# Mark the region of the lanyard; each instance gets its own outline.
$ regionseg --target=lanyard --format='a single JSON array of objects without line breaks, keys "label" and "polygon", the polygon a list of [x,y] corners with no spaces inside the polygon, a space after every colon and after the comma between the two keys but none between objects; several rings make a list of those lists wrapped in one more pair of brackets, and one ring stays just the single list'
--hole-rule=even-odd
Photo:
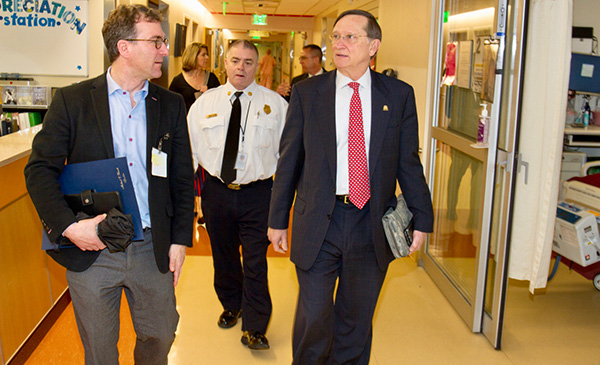
[{"label": "lanyard", "polygon": [[[248,119],[249,111],[251,104],[252,100],[250,100],[247,109],[243,128],[240,122],[240,129],[242,133],[242,151],[243,149],[243,148],[245,140],[245,135],[247,124]],[[230,99],[230,104],[233,105],[232,101]],[[241,104],[241,99],[240,102]]]}]

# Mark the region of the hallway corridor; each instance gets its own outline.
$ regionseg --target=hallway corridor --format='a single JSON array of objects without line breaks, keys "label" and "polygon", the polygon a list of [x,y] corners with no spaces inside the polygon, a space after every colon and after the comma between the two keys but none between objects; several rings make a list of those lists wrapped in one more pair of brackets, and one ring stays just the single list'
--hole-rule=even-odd
[{"label": "hallway corridor", "polygon": [[[425,271],[408,258],[391,262],[374,320],[374,338],[371,360],[372,365],[420,364],[600,364],[600,291],[595,290],[591,282],[561,264],[557,275],[547,288],[534,296],[529,295],[527,284],[511,280],[508,291],[506,318],[502,350],[495,351],[483,335],[471,333],[465,324],[438,289]],[[189,252],[177,291],[178,309],[181,316],[176,339],[169,357],[170,364],[246,364],[291,364],[291,335],[297,289],[294,269],[288,258],[269,255],[269,278],[274,311],[267,335],[271,344],[271,350],[252,352],[240,343],[241,325],[228,330],[218,328],[215,321],[222,310],[212,287],[212,262],[203,228],[199,226],[196,247]],[[74,321],[72,306],[70,304],[25,364],[83,364],[83,351]],[[134,336],[126,305],[122,309],[121,339],[119,344],[121,364],[133,364],[133,352]]]}]

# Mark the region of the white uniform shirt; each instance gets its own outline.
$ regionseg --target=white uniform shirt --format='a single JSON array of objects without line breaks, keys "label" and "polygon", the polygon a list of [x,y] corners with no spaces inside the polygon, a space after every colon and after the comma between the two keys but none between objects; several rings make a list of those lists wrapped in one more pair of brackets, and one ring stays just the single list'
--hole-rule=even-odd
[{"label": "white uniform shirt", "polygon": [[[277,93],[253,82],[245,89],[240,97],[242,112],[238,153],[246,153],[245,169],[237,169],[237,176],[233,183],[244,184],[269,178],[274,175],[279,155],[279,143],[285,120],[287,108],[287,102]],[[237,90],[229,82],[217,88],[210,89],[197,99],[190,109],[188,115],[188,125],[194,162],[194,166],[201,165],[211,176],[220,177],[225,144],[234,95]]]},{"label": "white uniform shirt", "polygon": [[[351,98],[354,90],[347,84],[354,81],[337,71],[336,80],[336,114],[335,118],[336,130],[337,161],[336,182],[336,195],[344,195],[349,193],[348,149],[349,114]],[[369,165],[369,156],[371,128],[371,77],[369,67],[366,71],[356,82],[360,84],[359,89],[359,93],[361,101],[363,118],[363,125],[367,163],[367,168]]]}]

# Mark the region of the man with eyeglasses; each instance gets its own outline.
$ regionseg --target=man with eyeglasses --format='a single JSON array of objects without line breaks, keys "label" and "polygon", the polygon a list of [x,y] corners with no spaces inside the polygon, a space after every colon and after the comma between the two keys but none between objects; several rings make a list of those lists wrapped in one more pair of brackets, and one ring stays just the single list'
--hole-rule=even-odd
[{"label": "man with eyeglasses", "polygon": [[283,82],[279,85],[276,91],[281,95],[289,102],[291,88],[297,83],[311,77],[327,72],[321,65],[323,53],[320,47],[314,44],[310,44],[303,47],[300,55],[299,60],[303,73],[300,75],[293,78],[291,84]]},{"label": "man with eyeglasses", "polygon": [[258,51],[255,45],[247,40],[237,40],[230,45],[226,53],[225,64],[228,79],[225,84],[207,91],[192,105],[188,114],[188,122],[194,161],[194,166],[200,165],[207,172],[202,192],[202,207],[212,250],[214,269],[214,288],[224,309],[217,321],[219,328],[232,329],[242,317],[242,333],[241,342],[251,350],[264,350],[270,347],[266,334],[272,311],[272,304],[268,284],[267,250],[270,243],[267,234],[267,222],[273,176],[277,164],[279,143],[288,103],[276,93],[256,83],[255,78],[258,67]]},{"label": "man with eyeglasses", "polygon": [[[119,317],[122,292],[126,294],[136,334],[134,361],[140,364],[166,364],[179,318],[176,308],[174,287],[178,284],[187,247],[193,244],[193,172],[185,105],[182,97],[147,81],[160,77],[163,59],[168,56],[167,40],[160,24],[163,15],[142,5],[122,5],[111,11],[103,26],[102,32],[111,64],[106,74],[58,90],[44,120],[44,126],[34,139],[31,157],[25,169],[27,188],[51,241],[64,236],[78,247],[48,252],[56,261],[67,268],[67,278],[78,328],[84,347],[86,364],[118,364]],[[106,214],[78,221],[65,202],[58,179],[66,163],[70,164],[106,159],[126,156],[144,231],[143,240],[133,241],[123,252],[110,252],[97,236],[97,227]]]},{"label": "man with eyeglasses", "polygon": [[396,181],[400,186],[407,204],[414,216],[414,240],[410,249],[411,254],[420,249],[433,226],[432,204],[418,153],[418,128],[414,92],[408,84],[369,70],[369,64],[380,46],[381,30],[376,19],[369,13],[358,9],[343,12],[336,20],[331,37],[333,58],[337,71],[303,81],[294,86],[280,145],[280,158],[276,172],[271,201],[268,235],[276,251],[284,252],[288,250],[287,233],[289,214],[295,196],[290,258],[296,266],[299,290],[293,334],[293,364],[369,364],[372,339],[372,319],[388,265],[394,258],[386,240],[381,220],[388,208],[396,205]]}]

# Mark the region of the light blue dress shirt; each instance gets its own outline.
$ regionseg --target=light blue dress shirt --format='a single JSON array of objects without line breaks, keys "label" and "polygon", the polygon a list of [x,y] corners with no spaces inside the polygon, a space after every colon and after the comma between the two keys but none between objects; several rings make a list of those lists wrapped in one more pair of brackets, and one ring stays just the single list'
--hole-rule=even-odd
[{"label": "light blue dress shirt", "polygon": [[148,196],[149,186],[146,167],[147,125],[145,99],[148,93],[148,81],[146,81],[142,89],[132,94],[136,105],[132,108],[129,92],[123,90],[111,77],[109,68],[107,75],[109,102],[112,134],[115,157],[126,157],[142,222],[144,228],[151,226],[150,220]]}]

